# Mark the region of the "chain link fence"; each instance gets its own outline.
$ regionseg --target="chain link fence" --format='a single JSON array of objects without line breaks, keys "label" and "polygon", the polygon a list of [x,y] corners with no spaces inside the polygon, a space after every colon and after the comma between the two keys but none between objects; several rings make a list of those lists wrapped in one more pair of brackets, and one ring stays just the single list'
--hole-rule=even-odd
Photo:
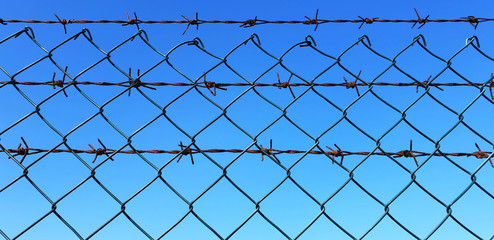
[{"label": "chain link fence", "polygon": [[[253,35],[221,57],[207,49],[199,38],[178,44],[166,53],[154,46],[143,29],[109,50],[104,50],[86,29],[49,49],[36,40],[33,30],[28,27],[0,41],[0,47],[22,40],[41,51],[40,57],[18,69],[8,66],[19,59],[2,57],[0,83],[3,106],[0,134],[1,161],[0,190],[0,235],[7,239],[38,238],[47,233],[38,229],[45,227],[75,239],[121,238],[144,239],[182,239],[193,236],[202,239],[248,239],[265,237],[271,239],[350,239],[385,238],[424,239],[460,236],[466,239],[493,239],[494,185],[492,156],[493,76],[463,74],[453,63],[466,52],[489,62],[494,60],[481,50],[477,37],[467,39],[466,44],[449,58],[441,58],[427,47],[424,37],[419,35],[393,57],[387,57],[371,47],[370,39],[364,35],[336,56],[321,51],[310,36],[278,55],[264,49],[258,36]],[[56,58],[65,45],[85,45],[99,53],[89,66],[80,70]],[[131,56],[140,54],[158,60],[142,69],[124,67],[116,61],[120,52]],[[406,64],[414,65],[425,55],[437,62],[437,72],[421,71],[429,78],[415,77],[406,70]],[[205,59],[199,57],[174,60],[174,55],[189,54],[189,48],[206,57],[209,65],[192,73],[188,71]],[[382,62],[384,67],[371,74],[361,70],[369,61]],[[321,60],[292,62],[304,55],[300,52],[309,51]],[[400,62],[411,49],[419,49],[423,55],[412,56],[413,62]],[[149,50],[150,54],[125,50],[126,45],[139,43],[139,49]],[[241,51],[259,54],[238,62],[235,55]],[[370,54],[343,60],[357,48]],[[57,67],[52,77],[38,72],[49,71],[46,66]],[[28,77],[41,76],[31,80],[23,80],[25,72],[32,72]],[[318,72],[308,70],[315,66],[322,67]],[[474,65],[468,65],[469,72],[476,72]],[[76,54],[72,60],[85,57]],[[50,181],[43,178],[58,175]],[[21,48],[15,54],[24,54]]]}]

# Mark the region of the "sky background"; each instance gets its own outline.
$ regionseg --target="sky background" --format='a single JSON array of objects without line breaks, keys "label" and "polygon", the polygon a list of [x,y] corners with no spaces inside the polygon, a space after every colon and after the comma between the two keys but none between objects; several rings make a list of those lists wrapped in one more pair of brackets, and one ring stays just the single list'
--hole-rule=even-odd
[{"label": "sky background", "polygon": [[[363,191],[356,182],[385,205],[411,183],[411,172],[415,171],[416,182],[437,198],[432,198],[414,183],[389,205],[389,213],[418,238],[426,238],[447,215],[446,205],[452,204],[452,215],[483,240],[494,237],[494,171],[485,160],[472,157],[419,157],[419,170],[411,158],[392,159],[384,156],[346,156],[341,167],[323,155],[279,154],[281,165],[266,156],[262,162],[260,154],[194,154],[194,165],[186,155],[177,163],[177,156],[172,154],[115,155],[112,162],[101,155],[93,164],[94,155],[64,153],[27,156],[23,163],[39,191],[23,176],[23,168],[3,152],[0,159],[0,235],[7,239],[156,239],[164,234],[163,239],[219,239],[191,213],[176,226],[171,227],[189,212],[189,206],[183,199],[192,203],[194,212],[223,238],[240,239],[349,239],[415,239],[387,216],[369,233],[363,236],[384,214],[384,206]],[[432,87],[429,93],[457,113],[450,111],[416,87],[373,87],[374,94],[359,86],[360,99],[354,89],[315,87],[316,92],[305,87],[294,87],[295,103],[289,89],[233,87],[214,96],[205,88],[158,86],[156,91],[140,87],[144,95],[133,89],[130,96],[124,87],[76,85],[64,89],[69,97],[49,86],[24,86],[0,85],[0,100],[4,110],[0,115],[0,144],[7,149],[16,149],[22,136],[31,148],[61,148],[64,136],[72,149],[90,150],[88,144],[100,149],[99,138],[108,148],[130,150],[128,138],[135,149],[179,150],[178,143],[190,144],[192,135],[199,149],[258,149],[253,143],[267,147],[271,138],[275,149],[315,150],[336,144],[346,151],[374,151],[378,139],[382,150],[393,152],[408,149],[410,139],[416,151],[433,152],[438,140],[442,152],[476,152],[475,142],[483,151],[492,151],[494,134],[491,124],[493,103],[488,90],[479,98],[479,89],[472,87],[444,87],[444,92]],[[141,25],[155,51],[139,38],[126,42],[111,53],[110,59],[95,65],[113,48],[136,34],[137,27],[114,24],[69,24],[66,35],[61,24],[10,24],[0,27],[0,40],[30,26],[37,42],[53,54],[25,70],[20,70],[48,55],[25,34],[0,43],[0,81],[8,81],[13,74],[16,81],[50,82],[55,71],[57,80],[63,76],[61,69],[68,65],[68,74],[77,81],[122,82],[129,80],[125,75],[130,67],[134,78],[141,69],[143,82],[193,82],[222,61],[192,45],[182,45],[170,52],[176,45],[199,38],[208,52],[222,59],[236,46],[240,46],[226,58],[234,72],[222,64],[207,73],[207,80],[226,83],[251,81],[275,83],[279,72],[282,83],[288,80],[291,71],[297,75],[290,82],[341,83],[343,79],[354,80],[358,72],[365,82],[414,82],[399,69],[421,82],[432,75],[436,82],[466,82],[450,70],[444,71],[448,59],[465,46],[466,40],[474,35],[478,37],[481,51],[494,57],[492,23],[480,23],[476,30],[469,23],[428,23],[420,29],[404,23],[366,23],[360,30],[358,23],[330,24],[317,27],[304,25],[261,25],[245,29],[237,25],[205,24],[185,30],[185,24]],[[304,15],[313,18],[317,8],[321,19],[351,19],[379,17],[383,19],[416,19],[415,7],[423,18],[448,19],[470,16],[492,18],[490,1],[356,1],[348,2],[312,1],[186,1],[95,1],[73,2],[14,1],[2,3],[1,19],[33,19],[56,20],[54,13],[64,19],[126,19],[125,12],[136,13],[140,20],[181,20],[183,15],[192,19],[197,11],[201,20],[243,20],[255,18],[270,20],[305,20]],[[486,83],[493,72],[493,62],[470,46],[451,59],[451,68],[472,82]],[[429,239],[478,239],[449,218]],[[259,203],[262,214],[278,226],[285,236],[257,213],[235,233],[231,235],[256,209],[256,205],[222,176],[225,166],[228,177],[254,201]],[[433,57],[416,43],[396,58],[396,65],[381,75],[391,64],[391,60],[420,34],[424,36],[429,50],[444,60]],[[319,217],[306,231],[299,235],[321,212],[321,207],[286,177],[288,167],[291,177],[317,201],[324,204],[325,211],[347,234],[324,216]],[[40,192],[57,205],[56,211],[76,232],[71,231],[53,212],[27,231],[23,231],[51,211],[52,205]],[[313,49],[295,46],[305,41],[307,34],[314,38],[318,49],[332,57],[323,56]],[[87,28],[99,50],[83,36],[53,48],[81,31]],[[353,46],[362,35],[367,35],[374,50],[386,58],[376,55],[363,44]],[[254,33],[259,36],[261,47],[276,58],[270,57],[252,42],[240,45]],[[406,119],[424,134],[420,134],[402,121],[387,133],[402,117],[402,112],[418,99],[406,112]],[[125,211],[149,236],[145,235],[122,214],[119,202],[126,202]],[[347,118],[369,135],[363,134],[342,117],[342,110],[348,107]],[[463,111],[464,122],[484,138],[460,124],[452,131]],[[26,98],[39,105],[41,117],[36,113],[15,124],[36,109]],[[473,171],[477,181],[491,196],[471,184]],[[276,59],[295,45],[283,58],[283,69]],[[338,64],[325,71],[349,47]],[[336,191],[349,180],[350,170],[354,177],[340,192]],[[93,168],[99,183],[89,177]],[[158,178],[158,168],[167,184]],[[377,97],[395,106],[394,110]],[[221,115],[225,106],[228,119]],[[168,56],[168,63],[158,52]],[[112,198],[101,186],[113,193]],[[289,119],[307,133],[301,132]],[[104,119],[98,106],[102,106]],[[171,65],[186,76],[180,75]]]}]

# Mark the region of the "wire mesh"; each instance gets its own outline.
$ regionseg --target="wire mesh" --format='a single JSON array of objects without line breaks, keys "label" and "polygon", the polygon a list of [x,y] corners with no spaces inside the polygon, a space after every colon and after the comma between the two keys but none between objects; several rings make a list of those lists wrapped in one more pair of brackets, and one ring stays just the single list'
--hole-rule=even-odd
[{"label": "wire mesh", "polygon": [[[15,164],[23,172],[0,186],[0,199],[19,182],[26,180],[51,206],[33,221],[26,219],[21,220],[25,226],[17,232],[0,225],[0,235],[7,239],[19,239],[51,217],[56,217],[76,239],[91,239],[122,217],[146,239],[165,239],[188,218],[195,218],[197,224],[204,226],[216,239],[234,239],[255,218],[261,218],[263,223],[284,239],[301,239],[323,219],[336,232],[349,239],[366,239],[387,220],[413,239],[430,239],[450,221],[470,237],[478,239],[492,239],[494,232],[492,226],[479,230],[455,215],[453,210],[459,201],[475,189],[492,204],[493,181],[478,181],[477,176],[484,169],[492,176],[492,153],[487,147],[494,147],[491,135],[485,134],[488,130],[471,127],[465,119],[465,112],[482,99],[484,103],[477,114],[480,118],[492,118],[494,80],[492,75],[479,80],[473,81],[462,75],[452,65],[453,60],[466,49],[473,49],[490,61],[494,60],[481,50],[476,37],[469,38],[464,46],[448,59],[441,58],[428,49],[423,36],[417,36],[403,49],[392,58],[384,56],[373,49],[368,38],[364,35],[336,57],[319,50],[313,38],[309,36],[303,41],[292,46],[278,57],[262,47],[258,36],[254,35],[239,44],[223,57],[210,53],[199,38],[181,43],[164,54],[151,44],[144,30],[139,31],[107,52],[98,46],[87,28],[48,50],[36,40],[33,30],[28,27],[0,41],[0,45],[25,37],[43,51],[43,56],[16,72],[10,72],[0,65],[3,75],[0,79],[0,89],[17,93],[31,106],[29,113],[1,130],[0,138],[31,118],[38,118],[58,136],[59,142],[50,148],[34,146],[28,141],[39,133],[35,131],[24,132],[19,145],[10,141],[0,141],[0,147],[4,154],[1,161]],[[160,182],[187,206],[187,211],[172,224],[156,233],[151,233],[147,225],[136,220],[129,210],[129,205],[156,182]],[[119,208],[116,212],[87,234],[80,230],[81,224],[70,220],[59,210],[68,197],[91,182],[95,183]],[[223,182],[234,188],[249,204],[252,211],[229,231],[221,231],[197,210],[206,195]],[[70,154],[80,162],[85,174],[83,180],[58,197],[50,196],[36,181],[31,170],[56,154]],[[118,196],[104,183],[102,169],[125,154],[136,156],[153,170],[153,174],[139,190],[124,198]],[[308,198],[318,210],[304,226],[295,232],[279,222],[279,218],[269,216],[266,202],[288,183],[293,184],[295,191]],[[358,220],[349,217],[345,220],[337,219],[328,210],[336,198],[349,188],[355,188],[381,208],[380,212],[370,226],[365,226],[365,231],[353,231],[345,222]],[[390,211],[412,188],[416,188],[444,210],[442,217],[433,224],[428,224],[428,233],[419,232]],[[368,168],[367,163],[376,157],[380,157],[393,164],[397,171],[410,177],[388,200],[384,200],[357,179],[359,169]],[[283,177],[259,197],[252,196],[232,175],[232,169],[246,155],[256,155],[248,161],[258,164],[269,162],[283,172]],[[468,184],[448,202],[440,198],[417,178],[418,173],[439,158],[468,178]],[[344,180],[334,187],[334,191],[323,198],[316,196],[294,173],[297,167],[315,155],[324,157],[325,164],[346,174]],[[129,135],[114,122],[105,110],[119,99],[138,95],[147,101],[160,112]],[[95,107],[97,111],[68,131],[57,129],[55,124],[42,113],[50,99],[60,97],[71,99],[77,95],[85,99],[85,103]],[[339,114],[336,121],[327,123],[323,131],[314,134],[289,116],[290,108],[308,94],[312,94],[332,107]],[[170,183],[165,172],[174,165],[182,168],[189,157],[193,168],[201,168],[200,162],[210,162],[219,173],[213,181],[192,198]],[[210,103],[220,112],[198,130],[190,131],[175,120],[169,109],[189,92],[198,93],[201,101]],[[413,123],[407,115],[415,105],[426,98],[438,104],[456,118],[453,125],[438,138],[431,137]],[[368,100],[367,96],[373,96],[389,110],[397,113],[400,117],[376,137],[349,117],[349,111],[361,102]],[[230,111],[248,94],[252,94],[271,106],[277,114],[274,120],[254,131],[235,120]],[[104,56],[85,69],[74,75],[69,74],[69,68],[54,60],[58,49],[76,39],[83,39]],[[183,135],[185,139],[171,139],[179,146],[175,149],[141,149],[136,147],[135,138],[144,130],[158,120],[165,120]],[[424,81],[414,77],[398,66],[397,59],[413,46],[418,46],[443,65],[441,70]],[[140,41],[161,59],[143,72],[121,67],[112,59],[123,45],[132,41]],[[81,129],[99,116],[125,141],[122,145],[111,146],[104,140],[108,136],[99,136],[98,147],[90,144],[85,149],[71,146],[70,140]],[[197,138],[221,120],[238,130],[238,138],[247,137],[250,143],[244,148],[205,148]],[[307,149],[275,149],[277,141],[261,142],[259,137],[283,119],[312,141]],[[275,62],[254,78],[244,76],[227,60],[247,43]],[[341,60],[355,46],[362,46],[388,65],[385,70],[372,78],[364,79],[359,72],[351,71]],[[195,48],[216,60],[213,65],[197,77],[189,76],[170,61],[170,56],[183,47]],[[285,59],[291,52],[301,48],[312,50],[332,61],[312,78],[305,77],[286,64]],[[382,143],[384,137],[397,129],[400,124],[405,124],[423,139],[434,146],[430,151],[416,150],[410,145],[399,151],[387,151]],[[334,147],[323,141],[324,136],[345,124],[345,128],[355,130],[374,145],[369,149],[355,150],[360,144],[341,149],[335,142]],[[472,89],[477,92],[472,100],[458,112],[434,95],[459,87]],[[444,139],[461,126],[485,143],[480,146],[473,142],[468,147],[471,151],[447,151],[443,149],[459,149],[459,146],[443,146]],[[380,95],[376,87],[412,89],[416,97],[404,108],[397,107]],[[29,81],[17,81],[18,75],[45,63],[55,66],[64,76],[58,78],[55,73],[51,80]],[[120,73],[126,81],[80,81],[88,72],[106,62]],[[116,89],[119,93],[100,104],[86,93],[84,86]],[[164,67],[177,73],[185,81],[151,81],[149,75],[159,67]],[[342,108],[332,97],[322,92],[326,87],[350,92],[354,99]],[[38,102],[29,97],[30,93],[22,90],[22,86],[38,88],[45,86],[53,88],[50,95]],[[289,99],[286,105],[281,105],[262,92],[263,87],[287,92]],[[223,68],[242,80],[235,82],[216,82],[211,76],[218,68]],[[178,96],[171,97],[164,104],[154,99],[165,86],[180,90]],[[335,68],[343,70],[351,80],[328,81],[323,74]],[[394,69],[410,80],[399,82],[382,82],[383,75]],[[215,99],[234,88],[241,88],[239,95],[222,104]],[[262,81],[277,67],[289,74],[288,81],[282,81],[279,74],[269,82]],[[454,73],[463,82],[442,82],[438,80],[447,71]],[[196,102],[189,102],[179,110],[188,114],[192,118],[203,118],[189,109]],[[157,165],[150,155],[171,156]],[[218,157],[222,154],[233,154],[224,165]],[[454,158],[470,162],[468,168]],[[5,213],[3,223],[14,217]],[[261,114],[245,121],[266,117]],[[125,109],[130,115],[136,106]],[[296,156],[292,161],[284,159],[290,155]],[[70,171],[59,165],[57,171]],[[468,198],[471,204],[476,204],[476,199]],[[490,211],[493,204],[482,207]],[[3,110],[2,118],[6,118],[7,110]],[[298,139],[290,139],[298,147]],[[67,115],[58,115],[62,122]],[[291,198],[291,193],[282,198]],[[36,157],[28,161],[29,156]]]}]

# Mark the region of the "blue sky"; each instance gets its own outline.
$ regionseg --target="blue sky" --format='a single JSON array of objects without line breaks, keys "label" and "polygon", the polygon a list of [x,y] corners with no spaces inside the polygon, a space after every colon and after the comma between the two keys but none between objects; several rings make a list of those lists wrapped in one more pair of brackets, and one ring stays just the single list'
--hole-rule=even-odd
[{"label": "blue sky", "polygon": [[[415,239],[386,215],[370,233],[365,234],[385,213],[384,206],[390,202],[388,213],[418,238],[426,238],[447,216],[447,205],[453,203],[452,215],[479,237],[486,240],[494,236],[493,170],[485,159],[467,158],[419,157],[419,170],[411,158],[346,156],[341,167],[323,155],[286,154],[277,156],[281,164],[259,154],[194,154],[194,165],[186,155],[177,163],[177,156],[170,154],[115,155],[112,161],[101,156],[93,163],[94,155],[65,153],[27,156],[23,164],[37,189],[23,175],[23,168],[4,153],[0,158],[0,234],[6,239],[157,239],[214,239],[230,237],[234,239],[353,239]],[[205,149],[258,149],[253,143],[267,147],[273,138],[273,148],[302,150],[337,145],[348,151],[374,151],[378,143],[384,151],[397,152],[408,148],[410,139],[416,151],[433,152],[439,145],[442,152],[475,152],[475,142],[485,151],[492,151],[494,131],[490,126],[493,113],[488,91],[481,98],[476,87],[444,87],[444,92],[431,87],[429,93],[452,110],[448,110],[420,89],[417,94],[415,87],[387,87],[359,88],[360,98],[354,89],[293,87],[296,102],[288,89],[232,87],[213,96],[206,88],[158,87],[156,91],[141,87],[142,94],[133,88],[131,95],[122,87],[76,85],[65,88],[69,97],[49,86],[24,86],[0,85],[0,100],[6,110],[0,115],[0,144],[6,148],[17,148],[22,136],[32,148],[53,149],[65,140],[72,149],[99,148],[98,138],[109,148],[130,150],[129,141],[135,149],[177,150],[179,142]],[[480,23],[476,30],[468,23],[429,23],[420,29],[404,23],[396,24],[379,23],[365,24],[321,24],[316,32],[313,25],[263,25],[245,29],[236,25],[202,24],[197,31],[193,25],[182,35],[186,25],[141,25],[155,51],[139,38],[127,42],[111,52],[110,62],[103,59],[110,50],[136,34],[137,27],[114,24],[69,24],[65,35],[62,25],[30,24],[37,42],[53,55],[25,70],[21,69],[48,55],[25,34],[0,43],[0,65],[8,74],[0,73],[0,81],[9,81],[8,75],[15,75],[16,81],[50,82],[54,71],[59,80],[66,65],[70,77],[77,81],[124,82],[130,66],[134,78],[141,69],[141,80],[147,82],[187,82],[196,80],[219,63],[233,49],[226,62],[235,72],[222,63],[207,74],[207,81],[234,82],[257,81],[261,83],[274,83],[278,72],[283,82],[294,72],[293,82],[343,82],[343,77],[351,81],[362,70],[361,79],[367,82],[413,82],[404,72],[421,82],[432,76],[435,82],[466,82],[446,67],[448,59],[464,47],[468,38],[477,35],[482,52],[494,56],[492,23]],[[414,8],[424,17],[434,19],[467,17],[491,17],[491,2],[439,1],[361,1],[357,2],[299,1],[189,1],[185,2],[119,1],[52,2],[18,1],[3,3],[0,13],[2,19],[55,19],[54,13],[64,19],[125,19],[125,12],[134,13],[142,20],[180,20],[182,14],[192,19],[197,11],[200,19],[244,20],[256,17],[260,19],[304,20],[303,16],[314,17],[317,8],[321,19],[356,19],[360,16],[393,19],[416,19]],[[488,82],[494,63],[469,46],[451,60],[452,69],[473,82]],[[448,217],[430,239],[477,239]],[[277,59],[290,48],[305,41],[307,34],[314,38],[318,49],[332,57],[322,56],[313,48],[294,47],[283,58],[283,68]],[[22,30],[26,24],[0,25],[0,40]],[[435,58],[416,43],[398,56],[420,34],[424,36],[428,50],[443,59]],[[53,48],[81,31],[87,28],[99,50],[83,36]],[[386,58],[378,56],[363,44],[354,45],[363,34],[369,37],[372,49]],[[194,45],[180,44],[198,37],[212,57]],[[263,48],[275,58],[268,56],[252,41],[239,45],[256,33]],[[56,203],[56,211],[75,231],[70,230],[52,211],[52,205],[46,198]],[[368,135],[362,133],[341,117],[348,106],[347,117]],[[125,213],[149,235],[142,233],[121,211],[121,203],[125,203]],[[476,186],[470,187],[473,171],[479,185],[489,192],[490,196]],[[191,202],[195,214],[216,231],[216,235],[188,210]],[[459,114],[481,137],[458,122]],[[27,100],[39,105],[41,117],[36,113],[14,124],[37,109]],[[339,64],[326,70],[345,49]],[[401,120],[402,116],[424,134],[419,133]],[[320,216],[322,203],[329,218]],[[257,202],[263,215],[254,214]],[[392,201],[406,186],[410,186],[396,200]],[[279,230],[267,222],[263,216],[277,225]],[[89,177],[93,168],[97,181]],[[410,183],[413,172],[417,182]],[[397,64],[389,68],[394,57]],[[238,191],[229,180],[245,192]],[[24,230],[42,218],[34,227]],[[364,192],[356,183],[377,199]],[[394,111],[383,100],[394,106]],[[247,223],[234,232],[247,219]]]}]

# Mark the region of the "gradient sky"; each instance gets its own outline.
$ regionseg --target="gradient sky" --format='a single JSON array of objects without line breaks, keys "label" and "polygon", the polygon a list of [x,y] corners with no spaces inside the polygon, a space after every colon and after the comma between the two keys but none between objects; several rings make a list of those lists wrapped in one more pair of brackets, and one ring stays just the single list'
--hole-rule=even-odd
[{"label": "gradient sky", "polygon": [[[101,156],[93,163],[94,155],[64,153],[28,156],[23,164],[33,182],[57,207],[56,212],[75,229],[75,234],[53,212],[27,231],[23,231],[51,211],[52,205],[25,177],[10,185],[23,174],[23,168],[3,152],[0,159],[0,235],[8,239],[157,239],[188,213],[191,201],[195,213],[223,238],[229,237],[257,208],[244,194],[258,202],[263,215],[278,226],[285,236],[256,213],[231,239],[344,239],[361,238],[384,214],[385,208],[351,181],[324,205],[325,211],[347,234],[324,216],[319,217],[308,230],[299,235],[322,211],[316,201],[325,202],[353,175],[355,181],[382,203],[387,204],[411,182],[411,173],[417,168],[412,158],[346,156],[341,167],[323,155],[284,154],[277,156],[281,164],[259,154],[194,154],[194,165],[186,155],[177,163],[178,156],[171,154],[114,155],[112,161]],[[326,100],[306,87],[293,87],[296,102],[288,89],[232,87],[213,96],[206,88],[158,87],[156,91],[141,87],[142,94],[133,89],[131,95],[122,87],[77,85],[64,89],[69,97],[49,86],[0,85],[0,101],[5,109],[0,115],[0,145],[10,149],[17,148],[22,136],[32,148],[52,149],[60,145],[65,137],[72,149],[99,148],[98,138],[109,148],[129,150],[128,141],[136,149],[179,150],[178,143],[191,144],[192,135],[196,146],[202,149],[258,149],[253,143],[267,147],[273,138],[273,148],[305,150],[338,146],[347,151],[374,151],[377,144],[385,151],[396,152],[407,149],[411,139],[415,151],[433,152],[438,145],[443,152],[476,152],[475,142],[483,151],[493,151],[492,102],[487,89],[483,98],[475,87],[444,87],[444,92],[432,87],[429,93],[457,113],[448,110],[416,87],[373,87],[373,93],[359,86],[360,99],[354,89],[315,87]],[[194,82],[221,61],[193,45],[179,45],[199,37],[208,52],[222,58],[255,33],[259,36],[261,47],[276,58],[270,57],[251,41],[229,54],[226,61],[235,73],[224,64],[207,73],[207,81],[234,82],[256,81],[268,83],[287,80],[291,71],[297,74],[291,81],[298,84],[307,81],[342,83],[343,77],[352,81],[361,70],[360,78],[367,82],[414,82],[399,69],[422,82],[433,76],[435,82],[466,82],[451,70],[443,71],[454,54],[465,46],[468,38],[477,35],[482,52],[494,57],[494,23],[480,23],[476,30],[468,23],[428,23],[420,29],[405,23],[393,24],[381,23],[367,24],[358,29],[359,24],[321,24],[315,32],[312,25],[263,25],[244,29],[236,25],[202,24],[197,31],[192,25],[184,35],[185,24],[141,25],[155,51],[139,38],[127,42],[113,51],[110,58],[94,66],[113,48],[136,34],[137,27],[114,24],[69,24],[66,35],[61,24],[16,24],[0,25],[0,40],[30,26],[37,42],[52,55],[24,71],[24,67],[46,56],[46,52],[24,34],[0,43],[0,65],[7,74],[0,72],[0,81],[10,81],[8,75],[15,75],[16,81],[50,82],[54,71],[61,80],[63,67],[68,66],[67,73],[78,81],[121,82],[129,80],[124,74],[132,67],[132,76],[154,68],[140,78],[145,82]],[[493,18],[491,1],[353,1],[341,2],[319,1],[186,1],[124,1],[44,2],[31,0],[1,3],[0,19],[55,19],[54,13],[64,19],[125,19],[125,12],[136,13],[140,20],[181,20],[183,15],[192,18],[198,11],[200,19],[243,20],[254,18],[273,20],[305,20],[303,16],[314,17],[317,8],[321,19],[350,19],[379,17],[383,19],[415,19],[415,7],[424,18],[447,19],[470,16]],[[452,204],[452,215],[483,240],[494,237],[494,171],[485,160],[472,157],[419,157],[419,165],[428,160],[415,173],[417,183],[437,198],[432,198],[414,183],[388,206],[390,214],[419,239],[426,238],[447,215],[447,209],[439,203]],[[493,72],[493,61],[469,46],[451,60],[452,68],[471,82],[486,83]],[[192,214],[188,215],[162,239],[220,239]],[[364,239],[416,239],[386,216]],[[429,239],[478,239],[449,218]],[[293,46],[305,41],[307,34],[313,37],[319,50],[330,56],[323,56],[312,48],[295,47],[283,57],[283,69],[276,59]],[[435,58],[416,43],[398,56],[420,33],[425,38],[427,49],[444,60]],[[86,27],[100,50],[83,36],[55,48],[60,43],[81,32]],[[122,209],[118,201],[125,202],[125,211],[149,236],[145,235],[122,214],[110,221]],[[327,132],[325,131],[342,118],[342,110],[349,106],[346,116],[369,136],[362,133],[344,119]],[[369,37],[373,50],[385,57],[378,56],[363,44],[354,45],[363,34]],[[424,134],[419,134],[403,121],[387,133],[402,117],[401,113],[414,103],[405,113],[407,120]],[[12,127],[16,122],[36,109],[26,98],[39,105],[41,117],[35,113]],[[471,184],[471,173],[477,171],[476,180],[491,196]],[[474,133],[461,123],[452,131],[463,111],[464,122],[479,134]],[[339,63],[319,76],[347,48]],[[287,167],[291,176],[314,200],[298,188],[287,176]],[[227,165],[227,175],[244,193],[237,190],[222,174]],[[163,177],[169,185],[156,178],[161,167]],[[397,64],[381,75],[391,64],[395,56]],[[89,177],[93,168],[99,183]],[[100,115],[98,106],[103,106],[105,119]],[[227,117],[219,117],[226,106]],[[167,63],[161,54],[169,54]],[[288,119],[305,131],[300,131]]]}]

